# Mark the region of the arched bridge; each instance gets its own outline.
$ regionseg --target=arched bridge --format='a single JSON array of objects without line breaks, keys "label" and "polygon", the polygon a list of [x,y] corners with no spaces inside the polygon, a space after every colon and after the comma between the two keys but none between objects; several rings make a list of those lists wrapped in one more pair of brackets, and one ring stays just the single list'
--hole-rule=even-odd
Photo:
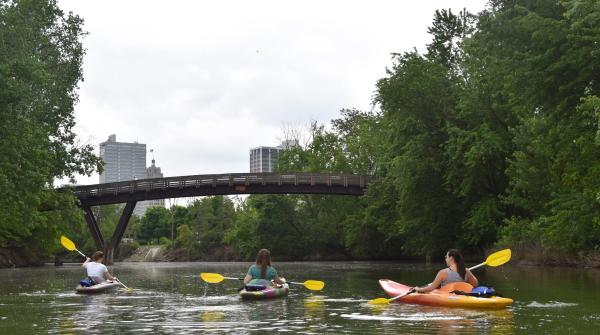
[{"label": "arched bridge", "polygon": [[[85,212],[85,218],[97,248],[105,251],[105,262],[109,264],[113,261],[114,252],[119,245],[137,202],[147,200],[186,197],[243,194],[318,194],[349,195],[358,196],[363,195],[370,178],[365,175],[341,174],[287,173],[238,173],[236,174],[198,175],[136,180],[92,185],[69,187],[79,200],[80,206]],[[123,213],[109,243],[105,243],[91,208],[93,206],[111,204],[126,203]]]}]

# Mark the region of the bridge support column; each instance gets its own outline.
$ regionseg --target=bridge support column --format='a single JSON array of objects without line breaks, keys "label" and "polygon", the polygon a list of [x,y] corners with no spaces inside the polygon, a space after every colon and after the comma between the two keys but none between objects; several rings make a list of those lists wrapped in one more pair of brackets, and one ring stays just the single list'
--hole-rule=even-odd
[{"label": "bridge support column", "polygon": [[90,206],[84,206],[83,209],[85,213],[85,219],[88,225],[89,230],[95,243],[97,250],[104,250],[105,245],[104,244],[104,240],[102,236],[101,232],[98,226],[96,219]]},{"label": "bridge support column", "polygon": [[119,222],[111,238],[109,243],[104,250],[105,250],[105,256],[104,263],[108,265],[113,264],[114,258],[115,253],[122,239],[124,233],[135,208],[137,201],[128,201],[119,220]]}]

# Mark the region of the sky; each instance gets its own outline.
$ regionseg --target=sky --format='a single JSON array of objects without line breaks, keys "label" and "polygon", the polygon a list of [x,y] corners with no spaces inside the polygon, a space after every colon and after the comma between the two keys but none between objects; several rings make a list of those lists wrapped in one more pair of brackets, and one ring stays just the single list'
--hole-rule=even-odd
[{"label": "sky", "polygon": [[[147,164],[152,159],[151,149],[165,176],[249,172],[249,148],[259,146],[275,146],[279,144],[285,127],[304,127],[312,121],[327,124],[338,116],[341,108],[373,109],[372,100],[377,80],[385,76],[386,67],[392,66],[391,54],[424,49],[432,38],[426,33],[436,9],[451,8],[456,13],[464,8],[475,14],[485,8],[485,0],[303,1],[101,1],[59,0],[59,6],[66,12],[71,11],[84,18],[84,29],[89,33],[82,41],[87,50],[83,66],[84,81],[80,83],[79,102],[75,107],[76,123],[75,131],[81,144],[92,144],[96,148],[112,134],[117,134],[117,141],[147,143]],[[98,174],[89,177],[77,176],[78,184],[98,184]]]}]

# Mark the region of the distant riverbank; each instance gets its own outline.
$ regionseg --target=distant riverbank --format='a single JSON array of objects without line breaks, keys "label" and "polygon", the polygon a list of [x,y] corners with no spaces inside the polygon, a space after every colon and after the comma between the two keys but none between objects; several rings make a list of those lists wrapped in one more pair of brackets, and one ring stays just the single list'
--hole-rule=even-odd
[{"label": "distant riverbank", "polygon": [[560,266],[575,267],[600,268],[600,253],[596,252],[591,254],[582,256],[582,255],[571,254],[554,250],[549,250],[536,247],[522,248],[512,248],[512,264],[528,266]]},{"label": "distant riverbank", "polygon": [[44,264],[45,259],[39,255],[26,248],[0,248],[0,268],[28,267],[31,266],[40,266]]},{"label": "distant riverbank", "polygon": [[[532,266],[549,267],[560,266],[573,267],[600,268],[600,253],[595,253],[583,256],[564,253],[554,250],[546,250],[534,247],[527,248],[519,247],[512,247],[512,257],[510,264],[514,266]],[[249,261],[243,259],[228,247],[216,248],[208,255],[200,257],[191,257],[185,249],[170,249],[165,246],[150,245],[152,246],[141,246],[129,256],[117,261],[132,262],[195,262],[199,261],[222,262]],[[44,257],[26,248],[0,248],[0,268],[31,267],[40,266],[46,263],[54,263],[54,258]],[[302,259],[291,259],[287,257],[274,258],[277,261],[357,261],[341,254],[320,255],[316,254]],[[469,263],[477,263],[477,258],[466,255]],[[60,259],[67,262],[71,259]]]},{"label": "distant riverbank", "polygon": [[[533,248],[512,247],[512,258],[510,264],[520,266],[560,266],[575,267],[600,268],[600,253],[583,256],[565,253],[554,250],[545,250],[541,248]],[[153,262],[157,261],[178,262],[186,262],[205,261],[224,262],[244,261],[239,254],[232,252],[229,248],[225,247],[215,249],[211,254],[203,257],[190,257],[189,253],[184,249],[170,249],[153,246],[142,246],[136,251],[132,257],[125,259],[125,261],[143,262],[146,261]],[[284,257],[275,259],[279,261],[363,261],[366,259],[352,259],[342,254],[337,254],[321,255],[317,254],[301,259],[291,259]],[[470,262],[477,262],[478,258],[474,256],[465,255]],[[372,261],[380,261],[378,258]],[[491,250],[488,254],[492,252],[497,250]],[[388,258],[384,261],[390,261]]]}]

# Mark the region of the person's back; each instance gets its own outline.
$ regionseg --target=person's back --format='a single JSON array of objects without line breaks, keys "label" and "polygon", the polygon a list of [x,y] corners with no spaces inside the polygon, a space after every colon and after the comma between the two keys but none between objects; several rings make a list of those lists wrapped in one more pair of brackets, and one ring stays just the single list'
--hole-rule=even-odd
[{"label": "person's back", "polygon": [[467,278],[462,278],[459,273],[455,271],[448,267],[448,268],[445,269],[447,275],[446,279],[442,281],[441,285],[442,287],[446,285],[451,283],[462,282],[467,282]]},{"label": "person's back", "polygon": [[256,279],[261,279],[275,282],[277,284],[283,284],[284,280],[279,278],[277,272],[271,265],[271,261],[270,254],[269,250],[265,249],[261,249],[258,253],[256,259],[255,264],[250,267],[244,279],[244,284],[248,284],[251,280]]},{"label": "person's back", "polygon": [[95,284],[99,284],[105,281],[105,277],[111,280],[115,279],[108,271],[107,267],[102,263],[103,257],[103,252],[97,250],[92,257],[93,261],[89,258],[85,259],[87,260],[81,265],[86,269],[87,275]]},{"label": "person's back", "polygon": [[92,261],[91,262],[87,262],[84,266],[87,272],[88,277],[89,277],[97,284],[101,283],[105,280],[104,277],[104,273],[107,272],[107,267],[103,264]]},{"label": "person's back", "polygon": [[[445,258],[448,268],[440,270],[433,281],[428,285],[424,287],[414,287],[413,290],[418,293],[425,293],[430,292],[436,289],[442,288],[446,285],[461,282],[465,282],[476,288],[478,284],[478,279],[472,274],[470,270],[466,269],[463,258],[459,251],[454,249],[452,249],[447,252]],[[460,276],[462,272],[464,275]]]},{"label": "person's back", "polygon": [[253,265],[249,267],[248,274],[253,278],[251,279],[265,279],[270,281],[274,279],[278,276],[276,270],[271,266],[267,266],[265,273],[264,278],[263,277],[261,273],[261,267],[257,265]]}]

